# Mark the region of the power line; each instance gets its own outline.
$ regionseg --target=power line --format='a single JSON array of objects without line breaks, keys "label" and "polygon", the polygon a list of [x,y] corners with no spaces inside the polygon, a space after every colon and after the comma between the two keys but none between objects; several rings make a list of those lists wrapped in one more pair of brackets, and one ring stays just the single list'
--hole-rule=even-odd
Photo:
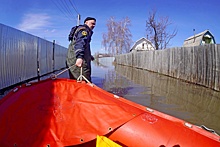
[{"label": "power line", "polygon": [[77,9],[76,8],[75,3],[74,5],[74,1],[73,4],[71,0],[69,0],[70,3],[73,8],[77,14],[77,25],[81,24],[80,23],[80,15]]},{"label": "power line", "polygon": [[74,9],[77,14],[79,15],[79,13],[75,6],[74,5],[71,0],[69,0],[69,1],[71,5]]},{"label": "power line", "polygon": [[74,14],[75,13],[71,12],[71,10],[68,5],[66,1],[67,0],[60,0],[63,5],[63,7],[70,16],[74,16]]},{"label": "power line", "polygon": [[59,10],[60,12],[64,14],[66,18],[67,18],[71,21],[72,21],[70,17],[69,19],[69,17],[60,7],[59,5],[58,7],[58,4],[52,0],[51,0],[54,4]]},{"label": "power line", "polygon": [[[73,13],[65,0],[59,0],[61,1],[54,0],[56,1],[51,0],[59,10],[60,12],[64,14],[66,18],[70,20],[72,23],[72,20],[77,20],[75,16],[74,17],[74,13]],[[72,7],[72,2],[71,5]]]}]

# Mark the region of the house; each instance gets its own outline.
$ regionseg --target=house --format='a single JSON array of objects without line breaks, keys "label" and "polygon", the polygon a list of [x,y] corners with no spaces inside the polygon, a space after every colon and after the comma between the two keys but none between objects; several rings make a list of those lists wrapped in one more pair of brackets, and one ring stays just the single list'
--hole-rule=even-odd
[{"label": "house", "polygon": [[198,34],[195,34],[195,35],[188,38],[184,41],[183,47],[196,46],[207,44],[215,44],[215,40],[213,35],[212,34],[209,30],[206,30]]},{"label": "house", "polygon": [[142,38],[135,42],[135,43],[130,50],[131,51],[129,52],[140,51],[155,50],[155,48],[151,42],[147,39],[143,37],[144,38]]}]

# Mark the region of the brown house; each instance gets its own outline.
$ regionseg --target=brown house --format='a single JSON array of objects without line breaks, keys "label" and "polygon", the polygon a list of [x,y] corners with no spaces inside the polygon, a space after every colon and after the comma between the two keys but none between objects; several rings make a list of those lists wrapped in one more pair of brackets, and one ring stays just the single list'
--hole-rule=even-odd
[{"label": "brown house", "polygon": [[206,30],[200,33],[195,35],[188,38],[184,41],[183,47],[196,46],[207,44],[216,44],[215,41],[214,37],[210,31],[208,30]]}]

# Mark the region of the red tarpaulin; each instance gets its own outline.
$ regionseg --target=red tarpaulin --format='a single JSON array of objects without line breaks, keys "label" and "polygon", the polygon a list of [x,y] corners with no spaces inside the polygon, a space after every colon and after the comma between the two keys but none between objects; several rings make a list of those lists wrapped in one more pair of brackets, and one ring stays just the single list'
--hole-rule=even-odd
[{"label": "red tarpaulin", "polygon": [[52,146],[65,146],[83,143],[95,139],[97,135],[105,135],[134,117],[144,112],[143,111],[134,107],[130,107],[125,103],[120,103],[114,95],[106,92],[95,86],[91,86],[90,84],[82,83],[77,83],[76,81],[64,79],[59,79],[53,80],[49,79],[44,81],[25,86],[19,87],[10,93],[0,101],[0,144],[6,146],[36,146],[36,147],[49,145]]}]

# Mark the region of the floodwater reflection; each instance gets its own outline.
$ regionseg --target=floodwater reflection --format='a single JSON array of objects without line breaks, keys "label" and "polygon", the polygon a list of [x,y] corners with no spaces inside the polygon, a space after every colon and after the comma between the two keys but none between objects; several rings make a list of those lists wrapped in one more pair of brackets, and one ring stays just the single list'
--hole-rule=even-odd
[{"label": "floodwater reflection", "polygon": [[189,83],[166,76],[140,69],[124,66],[119,65],[115,65],[115,69],[107,70],[103,79],[103,84],[99,86],[108,91],[140,104],[154,109],[176,117],[197,125],[204,125],[215,130],[216,132],[220,133],[220,124],[219,126],[220,118],[220,93],[204,87]]}]

